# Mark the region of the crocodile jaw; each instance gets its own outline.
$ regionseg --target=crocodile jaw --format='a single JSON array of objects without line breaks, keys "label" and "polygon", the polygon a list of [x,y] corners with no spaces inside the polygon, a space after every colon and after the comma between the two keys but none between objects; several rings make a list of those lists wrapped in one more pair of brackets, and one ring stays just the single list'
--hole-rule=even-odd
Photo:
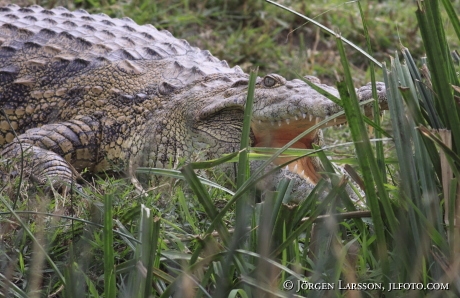
[{"label": "crocodile jaw", "polygon": [[[260,121],[252,121],[251,128],[254,137],[253,147],[270,147],[281,148],[304,131],[316,124],[308,119],[304,119],[290,122],[292,121],[287,121],[284,123],[279,122],[275,124]],[[291,172],[296,173],[305,179],[310,181],[315,184],[319,181],[321,177],[318,173],[318,167],[311,157],[305,157],[289,164],[288,168]],[[290,148],[308,149],[312,149],[314,144],[319,145],[318,130],[315,130],[310,133],[293,144]],[[297,157],[279,157],[273,162],[277,165],[281,165]]]}]

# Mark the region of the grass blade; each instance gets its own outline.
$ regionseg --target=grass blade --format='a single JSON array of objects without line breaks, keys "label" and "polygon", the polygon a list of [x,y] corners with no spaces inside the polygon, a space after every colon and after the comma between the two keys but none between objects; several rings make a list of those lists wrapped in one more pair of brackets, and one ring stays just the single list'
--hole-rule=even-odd
[{"label": "grass blade", "polygon": [[[313,19],[307,17],[299,13],[280,4],[270,0],[264,0],[267,2],[283,9],[297,16],[306,20],[311,23],[333,36],[336,36],[337,33]],[[381,67],[381,63],[380,63],[373,57],[367,53],[359,47],[347,39],[346,38],[342,38],[343,42],[344,42],[356,50],[361,54],[367,58],[380,67]]]},{"label": "grass blade", "polygon": [[[337,43],[345,75],[345,84],[341,83],[338,84],[338,89],[342,99],[345,112],[348,120],[351,133],[354,142],[359,163],[362,172],[366,195],[367,202],[372,214],[375,230],[377,237],[377,249],[378,255],[383,267],[384,276],[388,276],[389,271],[388,258],[388,248],[385,233],[385,226],[382,217],[382,213],[380,209],[380,203],[382,204],[391,231],[397,231],[398,227],[397,221],[390,203],[389,198],[376,162],[363,120],[361,114],[356,93],[355,93],[351,74],[341,38],[337,36]],[[376,185],[379,194],[374,190]]]},{"label": "grass blade", "polygon": [[113,194],[108,194],[104,196],[104,225],[103,230],[104,252],[104,297],[111,298],[116,298],[116,288],[115,273],[114,258],[113,235],[112,227],[113,223],[112,208]]}]

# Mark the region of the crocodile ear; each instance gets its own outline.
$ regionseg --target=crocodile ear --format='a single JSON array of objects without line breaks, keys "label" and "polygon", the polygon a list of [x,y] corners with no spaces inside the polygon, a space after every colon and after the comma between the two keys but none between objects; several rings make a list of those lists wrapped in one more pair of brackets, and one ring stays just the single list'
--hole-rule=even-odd
[{"label": "crocodile ear", "polygon": [[200,114],[199,115],[200,119],[203,120],[208,118],[215,114],[227,109],[237,110],[241,110],[242,114],[244,111],[245,97],[238,97],[236,98],[227,98],[219,100],[217,100],[203,108]]},{"label": "crocodile ear", "polygon": [[241,79],[237,81],[231,85],[231,88],[235,88],[241,86],[247,85],[249,84],[249,80],[247,79]]},{"label": "crocodile ear", "polygon": [[164,81],[165,82],[160,83],[159,87],[158,85],[158,93],[164,96],[168,95],[174,92],[180,88],[180,86]]}]

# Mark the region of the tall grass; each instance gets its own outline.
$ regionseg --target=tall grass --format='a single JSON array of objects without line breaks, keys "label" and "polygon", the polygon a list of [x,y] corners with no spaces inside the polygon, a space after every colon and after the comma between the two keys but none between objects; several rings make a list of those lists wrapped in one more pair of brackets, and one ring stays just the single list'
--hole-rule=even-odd
[{"label": "tall grass", "polygon": [[[456,297],[460,295],[460,260],[458,256],[460,245],[458,188],[460,173],[460,142],[458,100],[460,87],[457,74],[459,66],[454,64],[442,25],[441,9],[445,9],[460,41],[460,25],[450,0],[421,2],[416,13],[427,55],[426,59],[415,61],[406,47],[401,50],[402,60],[397,52],[388,65],[382,64],[391,119],[391,133],[398,165],[391,163],[392,156],[385,156],[380,132],[384,131],[378,119],[380,111],[376,108],[374,122],[361,114],[342,37],[335,35],[342,63],[343,83],[338,84],[345,115],[348,120],[356,154],[357,185],[363,185],[368,211],[356,211],[346,191],[349,178],[336,171],[321,148],[313,151],[322,161],[327,179],[321,180],[299,204],[289,204],[294,181],[283,178],[261,203],[251,203],[252,191],[258,181],[270,174],[261,169],[249,175],[248,158],[256,154],[249,153],[248,142],[252,94],[255,74],[251,75],[240,151],[213,161],[187,164],[180,171],[157,169],[139,169],[186,180],[188,186],[178,185],[168,197],[168,207],[158,207],[163,204],[162,194],[138,198],[132,189],[125,190],[118,181],[98,181],[104,194],[94,193],[78,213],[86,218],[37,211],[13,209],[9,200],[0,195],[4,210],[1,214],[0,271],[0,296],[28,297],[36,295],[75,297],[291,297],[295,295],[309,297],[386,297],[427,296]],[[229,190],[217,182],[197,176],[195,169],[211,168],[238,157],[238,178],[234,190]],[[413,287],[425,287],[435,283],[443,283],[449,290],[409,289],[388,290],[400,283],[413,283]],[[40,222],[45,226],[56,224],[51,218],[61,218],[60,225],[52,234],[35,225]],[[66,198],[57,196],[48,208],[58,210],[57,205],[69,206]],[[372,123],[378,143],[373,147],[366,123]],[[294,140],[268,158],[263,168],[293,144]],[[299,138],[334,118],[336,114],[304,132]],[[30,286],[36,284],[37,270],[41,275],[39,288]],[[216,198],[225,198],[223,206],[216,206]],[[38,257],[47,261],[40,268],[31,265],[40,263]],[[358,290],[349,287],[355,283],[367,288]],[[359,5],[365,29],[367,22]],[[25,215],[33,216],[29,222]]]}]

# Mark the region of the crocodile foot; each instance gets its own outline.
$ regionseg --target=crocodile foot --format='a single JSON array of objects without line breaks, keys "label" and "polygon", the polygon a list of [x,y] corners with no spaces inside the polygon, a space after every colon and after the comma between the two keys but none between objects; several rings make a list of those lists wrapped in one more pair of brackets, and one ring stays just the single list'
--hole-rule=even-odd
[{"label": "crocodile foot", "polygon": [[43,188],[44,192],[49,192],[53,189],[61,193],[68,193],[72,187],[81,191],[82,189],[81,185],[76,182],[82,179],[78,172],[60,156],[53,152],[27,143],[13,142],[6,146],[1,157],[2,161],[0,165],[0,176],[2,176],[2,183],[11,183],[14,179],[18,178],[22,181],[28,180],[39,188]]}]

